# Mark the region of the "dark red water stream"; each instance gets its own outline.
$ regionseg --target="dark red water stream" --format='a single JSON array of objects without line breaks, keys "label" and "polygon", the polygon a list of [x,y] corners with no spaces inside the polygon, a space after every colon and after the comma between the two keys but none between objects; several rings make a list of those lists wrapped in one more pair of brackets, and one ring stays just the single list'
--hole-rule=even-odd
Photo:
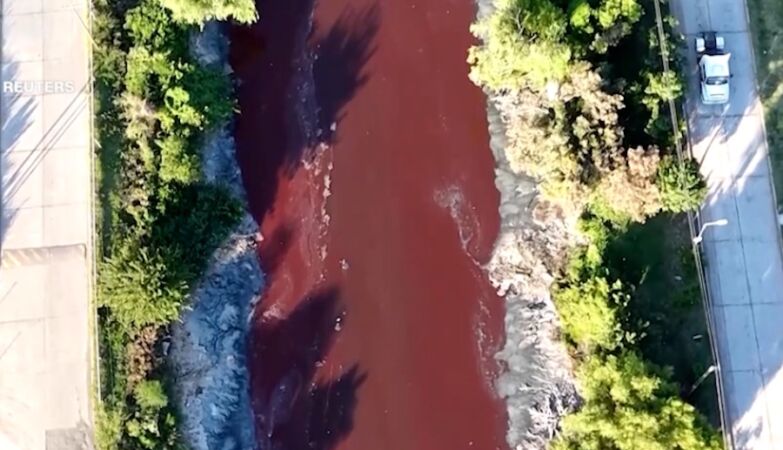
[{"label": "dark red water stream", "polygon": [[[255,313],[250,345],[251,386],[258,438],[264,448],[297,449],[410,450],[505,449],[506,410],[491,387],[498,369],[492,356],[502,343],[503,308],[480,267],[488,258],[499,227],[492,158],[488,146],[484,98],[467,79],[466,51],[473,41],[467,30],[474,14],[473,0],[322,0],[314,6],[310,0],[258,0],[261,19],[253,28],[232,28],[232,64],[240,81],[239,98],[241,112],[236,125],[238,154],[252,210],[262,228],[261,261],[267,275],[267,289]],[[307,54],[315,55],[310,73]]]}]

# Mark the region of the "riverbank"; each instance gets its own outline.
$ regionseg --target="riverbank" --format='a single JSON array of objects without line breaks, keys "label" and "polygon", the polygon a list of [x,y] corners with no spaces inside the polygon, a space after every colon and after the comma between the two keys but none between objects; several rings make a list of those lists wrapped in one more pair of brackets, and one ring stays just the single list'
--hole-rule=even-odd
[{"label": "riverbank", "polygon": [[496,105],[502,99],[489,97],[487,105],[491,151],[496,162],[496,185],[500,193],[501,230],[487,268],[491,281],[505,301],[505,346],[495,357],[504,363],[505,370],[498,379],[496,387],[499,395],[505,399],[509,422],[506,438],[512,449],[545,449],[558,430],[561,418],[577,408],[579,401],[572,373],[572,364],[560,335],[560,322],[550,291],[565,262],[568,252],[575,243],[573,227],[554,207],[541,202],[536,181],[530,177],[512,170],[505,155],[507,143],[505,126]]},{"label": "riverbank", "polygon": [[[673,158],[672,125],[661,112],[667,102],[676,101],[683,89],[677,76],[661,70],[660,49],[650,32],[655,31],[656,13],[650,5],[629,1],[621,7],[615,3],[584,4],[572,12],[545,0],[529,11],[519,3],[497,0],[480,3],[478,19],[471,29],[482,41],[470,50],[471,79],[490,93],[490,117],[498,116],[494,142],[505,232],[500,237],[491,269],[495,283],[510,294],[507,352],[498,356],[511,362],[508,383],[498,385],[507,393],[512,424],[508,442],[520,449],[549,447],[558,449],[605,448],[715,449],[720,443],[716,432],[686,400],[692,400],[694,376],[705,362],[705,343],[690,342],[689,333],[702,333],[694,271],[682,262],[683,243],[661,231],[669,216],[673,235],[677,229],[676,214],[699,206],[706,188],[693,162]],[[514,312],[524,318],[526,301],[539,316],[538,326],[515,331]],[[533,385],[512,367],[528,361],[528,370],[548,367]],[[691,367],[669,354],[676,347],[694,356]],[[665,21],[657,37],[669,40],[671,22]],[[536,183],[515,173],[532,174]],[[543,364],[535,356],[550,354]],[[682,334],[670,333],[674,324]],[[673,370],[656,364],[673,364]]]},{"label": "riverbank", "polygon": [[[205,182],[225,187],[241,202],[246,212],[224,242],[214,252],[198,285],[190,294],[190,306],[171,329],[171,345],[168,357],[172,376],[172,385],[181,419],[180,432],[191,450],[223,449],[228,450],[253,450],[257,447],[250,401],[247,365],[247,341],[252,308],[261,294],[263,279],[257,253],[257,242],[260,238],[258,226],[247,210],[246,196],[235,154],[235,144],[231,133],[233,123],[228,122],[206,135],[201,151],[201,168]],[[191,52],[201,65],[221,68],[228,75],[228,43],[225,33],[225,23],[208,22],[190,38]]]},{"label": "riverbank", "polygon": [[96,446],[102,449],[135,448],[174,448],[186,443],[193,448],[254,448],[244,365],[244,330],[251,303],[260,288],[260,275],[254,252],[254,223],[243,211],[241,187],[226,124],[234,110],[231,81],[217,52],[204,52],[205,47],[221,47],[213,24],[190,43],[196,26],[173,21],[171,13],[154,0],[124,2],[96,1],[94,24],[98,169],[100,206],[98,292],[101,370],[101,389],[96,422]]}]

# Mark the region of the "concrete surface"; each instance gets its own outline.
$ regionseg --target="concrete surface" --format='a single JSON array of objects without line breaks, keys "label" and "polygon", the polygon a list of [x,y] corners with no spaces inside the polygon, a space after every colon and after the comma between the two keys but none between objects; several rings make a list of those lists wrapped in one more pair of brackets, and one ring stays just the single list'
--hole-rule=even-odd
[{"label": "concrete surface", "polygon": [[[672,12],[679,20],[687,40],[688,94],[686,109],[693,154],[700,163],[709,187],[708,198],[701,212],[702,223],[727,218],[728,226],[708,228],[704,234],[703,249],[708,286],[712,295],[715,330],[721,362],[730,432],[735,449],[783,449],[783,272],[783,262],[775,210],[775,202],[770,173],[762,107],[757,93],[754,58],[744,0],[673,0]],[[731,102],[724,106],[705,106],[700,101],[694,39],[703,31],[715,31],[725,37],[727,48],[732,54]]]},{"label": "concrete surface", "polygon": [[0,270],[0,450],[70,450],[90,448],[90,353],[91,207],[90,117],[87,0],[2,0],[1,22],[2,46],[1,60],[0,133],[0,249],[3,255]]}]

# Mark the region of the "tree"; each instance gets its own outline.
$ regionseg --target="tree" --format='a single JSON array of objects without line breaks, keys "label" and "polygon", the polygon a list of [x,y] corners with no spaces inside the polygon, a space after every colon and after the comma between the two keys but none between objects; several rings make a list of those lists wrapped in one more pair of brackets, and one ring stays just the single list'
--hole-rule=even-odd
[{"label": "tree", "polygon": [[593,195],[590,206],[593,213],[607,220],[620,224],[630,221],[641,222],[660,211],[661,207],[661,194],[655,182],[660,160],[657,148],[646,149],[637,148],[628,150],[626,157],[616,156],[610,165],[601,169],[603,173]]},{"label": "tree", "polygon": [[496,10],[471,26],[471,32],[483,42],[479,45],[472,47],[469,51],[468,61],[471,65],[470,79],[478,85],[493,90],[516,90],[528,87],[538,90],[543,89],[548,81],[562,81],[568,75],[571,50],[563,40],[566,30],[566,20],[564,12],[547,0],[496,0],[495,4]]},{"label": "tree", "polygon": [[169,9],[172,13],[174,20],[184,23],[202,25],[208,21],[213,20],[226,20],[230,18],[238,22],[248,24],[257,20],[258,16],[255,6],[254,0],[158,0],[165,7]]},{"label": "tree", "polygon": [[660,166],[657,176],[657,181],[661,194],[662,205],[665,210],[676,213],[695,210],[699,207],[704,200],[707,190],[706,184],[699,172],[698,165],[695,160],[690,159],[680,162],[669,156],[664,159]]},{"label": "tree", "polygon": [[637,0],[603,0],[599,2],[584,0],[571,0],[569,4],[569,22],[573,33],[588,43],[589,49],[597,53],[605,53],[610,47],[615,45],[623,38],[631,33],[633,25],[639,20],[642,14],[642,8]]},{"label": "tree", "polygon": [[588,359],[578,371],[577,376],[580,382],[585,403],[581,410],[563,420],[561,433],[552,444],[553,450],[716,450],[721,449],[721,442],[716,432],[708,427],[704,419],[689,405],[678,398],[676,386],[664,380],[668,373],[647,363],[634,353],[625,353],[618,356],[594,357]]}]

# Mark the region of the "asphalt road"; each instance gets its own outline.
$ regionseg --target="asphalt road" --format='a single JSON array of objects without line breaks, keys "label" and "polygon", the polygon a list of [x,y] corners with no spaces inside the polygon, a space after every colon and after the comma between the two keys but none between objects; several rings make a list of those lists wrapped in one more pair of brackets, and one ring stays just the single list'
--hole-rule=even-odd
[{"label": "asphalt road", "polygon": [[84,24],[88,23],[86,0],[2,0],[2,95],[0,99],[0,172],[2,179],[0,194],[2,263],[0,267],[0,447],[4,450],[72,450],[89,448],[90,410],[90,292],[92,215],[90,207],[91,191],[89,79],[89,36]]},{"label": "asphalt road", "polygon": [[[673,0],[672,8],[687,39],[688,94],[686,108],[692,151],[709,186],[709,194],[701,213],[703,223],[723,219],[728,221],[727,225],[706,228],[702,242],[707,280],[713,303],[712,311],[721,363],[731,440],[735,449],[783,449],[783,294],[783,263],[764,125],[764,117],[757,90],[754,58],[744,0]],[[727,50],[731,52],[731,102],[723,106],[705,106],[699,99],[698,75],[694,40],[703,31],[715,31],[725,37]]]}]

